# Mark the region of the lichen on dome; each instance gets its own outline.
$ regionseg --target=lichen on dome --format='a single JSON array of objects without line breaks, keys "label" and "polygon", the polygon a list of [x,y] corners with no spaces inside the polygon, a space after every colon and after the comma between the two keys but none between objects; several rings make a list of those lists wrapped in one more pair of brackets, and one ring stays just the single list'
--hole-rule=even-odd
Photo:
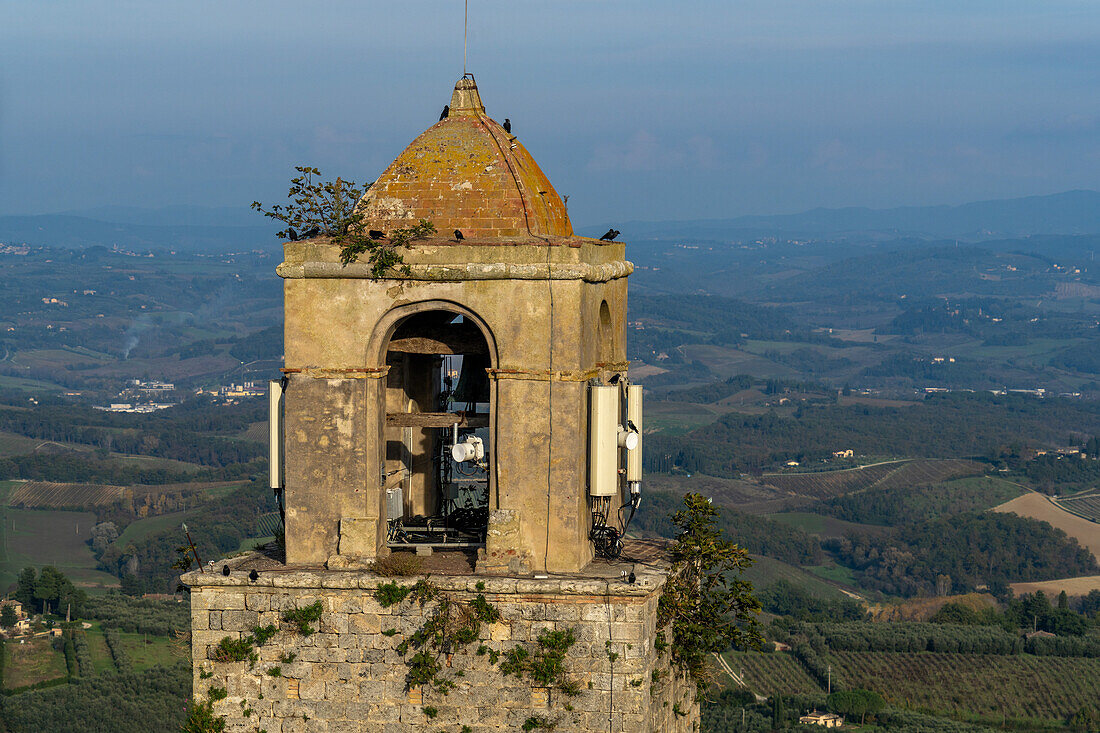
[{"label": "lichen on dome", "polygon": [[564,238],[574,235],[565,205],[531,155],[517,139],[486,114],[474,79],[465,76],[455,86],[448,115],[413,141],[377,179],[360,202],[365,227],[388,232],[423,219],[430,221],[444,239],[457,229],[468,239],[503,239],[520,241],[534,237]]}]

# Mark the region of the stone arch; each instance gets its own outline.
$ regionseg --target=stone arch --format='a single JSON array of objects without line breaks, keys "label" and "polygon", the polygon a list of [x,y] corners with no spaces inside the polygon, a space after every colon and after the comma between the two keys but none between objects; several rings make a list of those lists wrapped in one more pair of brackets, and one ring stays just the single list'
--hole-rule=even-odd
[{"label": "stone arch", "polygon": [[[497,395],[496,384],[483,369],[499,368],[496,340],[487,323],[473,310],[453,301],[434,299],[397,305],[382,315],[366,345],[366,362],[387,367],[378,394],[379,457],[383,476],[383,507],[397,507],[389,503],[399,489],[400,520],[387,513],[385,542],[393,549],[400,544],[437,546],[462,542],[469,546],[484,542],[489,508],[497,492],[495,469]],[[451,459],[451,444],[477,438],[484,446],[484,459],[463,463]]]},{"label": "stone arch", "polygon": [[454,301],[438,299],[432,299],[394,306],[380,318],[366,346],[366,359],[364,363],[381,365],[385,364],[386,351],[394,333],[401,323],[411,316],[432,311],[440,311],[451,312],[469,319],[481,331],[489,350],[490,361],[493,368],[499,368],[499,358],[494,334],[484,319],[474,311]]},{"label": "stone arch", "polygon": [[600,304],[598,313],[597,350],[597,363],[605,365],[610,363],[614,360],[615,348],[615,334],[612,322],[609,304],[605,298]]}]

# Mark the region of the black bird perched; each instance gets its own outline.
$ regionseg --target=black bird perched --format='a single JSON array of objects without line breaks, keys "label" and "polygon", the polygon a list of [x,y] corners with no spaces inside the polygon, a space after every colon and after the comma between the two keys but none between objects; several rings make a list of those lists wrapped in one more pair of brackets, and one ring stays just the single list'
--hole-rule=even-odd
[{"label": "black bird perched", "polygon": [[227,564],[222,566],[222,575],[228,577],[230,574],[230,568]]},{"label": "black bird perched", "polygon": [[296,230],[290,227],[287,231],[288,238],[292,241],[298,241],[299,236]]},{"label": "black bird perched", "polygon": [[316,236],[321,232],[320,227],[315,225],[303,233],[302,237],[308,239]]},{"label": "black bird perched", "polygon": [[620,233],[619,231],[612,228],[599,239],[602,241],[613,241]]},{"label": "black bird perched", "polygon": [[450,109],[449,105],[445,105],[440,115],[439,120],[441,121],[448,117]]},{"label": "black bird perched", "polygon": [[255,582],[259,576],[258,572],[253,568],[249,573],[248,577],[251,582]]},{"label": "black bird perched", "polygon": [[511,130],[511,126],[510,119],[506,118],[503,124],[503,128],[505,132],[510,134]]},{"label": "black bird perched", "polygon": [[377,230],[369,230],[368,234],[371,239],[374,240],[380,239],[385,237],[385,233],[381,231]]},{"label": "black bird perched", "polygon": [[460,230],[456,229],[455,231],[454,229],[454,235],[456,240],[462,240],[465,238]]}]

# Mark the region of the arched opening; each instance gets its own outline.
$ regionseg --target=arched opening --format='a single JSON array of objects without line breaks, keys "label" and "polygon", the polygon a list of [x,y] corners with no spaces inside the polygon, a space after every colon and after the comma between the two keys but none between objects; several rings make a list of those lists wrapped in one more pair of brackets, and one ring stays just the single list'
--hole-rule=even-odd
[{"label": "arched opening", "polygon": [[469,549],[484,545],[488,518],[492,456],[491,416],[493,408],[488,370],[494,364],[492,349],[481,326],[468,314],[450,310],[420,307],[392,323],[384,354],[388,372],[385,383],[384,464],[388,545],[391,549],[426,546],[442,549]]},{"label": "arched opening", "polygon": [[597,362],[603,364],[608,364],[613,360],[614,348],[614,336],[613,334],[610,310],[606,300],[601,302],[599,310],[598,331],[597,335],[598,341],[598,349]]}]

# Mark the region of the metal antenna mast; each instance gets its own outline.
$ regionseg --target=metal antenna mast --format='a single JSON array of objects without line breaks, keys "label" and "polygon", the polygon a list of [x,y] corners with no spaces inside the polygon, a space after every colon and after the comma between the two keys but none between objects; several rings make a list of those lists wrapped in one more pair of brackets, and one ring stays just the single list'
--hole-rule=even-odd
[{"label": "metal antenna mast", "polygon": [[466,76],[466,40],[470,35],[470,0],[466,0],[464,7],[466,7],[462,14],[462,76]]}]

